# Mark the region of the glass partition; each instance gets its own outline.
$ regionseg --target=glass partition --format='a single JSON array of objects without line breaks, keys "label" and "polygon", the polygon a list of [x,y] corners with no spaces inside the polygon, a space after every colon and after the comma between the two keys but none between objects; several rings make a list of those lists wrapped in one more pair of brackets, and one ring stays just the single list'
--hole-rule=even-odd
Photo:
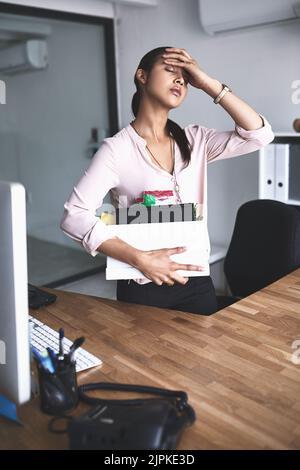
[{"label": "glass partition", "polygon": [[[57,12],[56,18],[5,13],[0,9],[0,76],[2,95],[5,84],[6,101],[0,105],[0,180],[20,181],[26,189],[28,244],[28,282],[38,286],[55,286],[104,269],[107,260],[102,254],[92,258],[80,244],[66,236],[59,227],[63,212],[63,205],[104,138],[117,132],[114,66],[106,57],[114,57],[113,30],[112,20],[97,18],[92,21],[85,21],[83,15],[77,15]],[[110,202],[107,195],[103,203]]]}]

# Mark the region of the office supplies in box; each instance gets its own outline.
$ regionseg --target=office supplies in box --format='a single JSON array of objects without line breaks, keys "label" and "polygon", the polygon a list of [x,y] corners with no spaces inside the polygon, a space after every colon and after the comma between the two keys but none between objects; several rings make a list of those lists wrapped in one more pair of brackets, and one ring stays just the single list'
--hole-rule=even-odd
[{"label": "office supplies in box", "polygon": [[129,224],[174,222],[189,221],[202,220],[201,205],[196,203],[165,204],[151,205],[145,205],[139,202],[138,202],[128,207],[120,208],[115,208],[113,212],[109,213],[107,212],[103,212],[100,217],[102,221],[107,225],[112,225]]},{"label": "office supplies in box", "polygon": [[146,206],[156,205],[171,204],[175,204],[177,203],[177,199],[175,195],[173,190],[150,190],[146,191],[143,191],[141,197],[136,199],[135,202],[144,204]]},{"label": "office supplies in box", "polygon": [[[143,214],[143,208],[148,207],[176,204],[178,203],[175,196],[173,190],[150,190],[148,191],[143,191],[141,197],[137,198],[131,206],[122,208],[116,208],[111,212],[103,211],[100,216],[100,220],[107,225],[123,223],[132,223],[132,220],[137,218],[136,217],[140,214],[136,213],[140,208]],[[133,223],[146,223],[144,220],[143,221],[135,222]],[[143,218],[147,218],[147,214]],[[139,216],[137,220],[140,220]]]},{"label": "office supplies in box", "polygon": [[117,225],[124,224],[156,223],[192,221],[196,220],[196,208],[195,204],[191,203],[174,204],[154,205],[145,206],[145,205],[138,203],[125,208],[116,208],[116,213],[115,222]]}]

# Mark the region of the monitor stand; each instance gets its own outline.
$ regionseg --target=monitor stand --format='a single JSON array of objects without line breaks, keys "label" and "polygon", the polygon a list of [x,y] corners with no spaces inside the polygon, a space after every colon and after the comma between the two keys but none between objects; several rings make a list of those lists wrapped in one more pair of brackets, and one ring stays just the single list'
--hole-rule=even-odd
[{"label": "monitor stand", "polygon": [[17,415],[16,404],[7,399],[4,395],[0,395],[0,417],[2,416],[7,419],[16,423],[17,424],[22,425],[22,424]]}]

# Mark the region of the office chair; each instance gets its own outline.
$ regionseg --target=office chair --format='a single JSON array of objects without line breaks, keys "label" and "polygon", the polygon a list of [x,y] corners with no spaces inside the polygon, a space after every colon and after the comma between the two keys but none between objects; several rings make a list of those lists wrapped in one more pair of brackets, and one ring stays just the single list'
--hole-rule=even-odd
[{"label": "office chair", "polygon": [[273,200],[261,199],[244,203],[238,210],[231,240],[224,262],[224,271],[232,296],[217,296],[219,310],[228,306],[277,280],[300,266],[300,207]]}]

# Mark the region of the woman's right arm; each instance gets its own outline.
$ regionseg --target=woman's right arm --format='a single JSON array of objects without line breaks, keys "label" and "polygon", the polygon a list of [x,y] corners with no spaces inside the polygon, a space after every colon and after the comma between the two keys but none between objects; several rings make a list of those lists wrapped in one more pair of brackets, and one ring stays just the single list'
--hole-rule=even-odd
[{"label": "woman's right arm", "polygon": [[110,239],[102,243],[98,250],[108,255],[129,264],[141,271],[147,278],[159,285],[165,283],[172,286],[176,281],[184,285],[189,279],[178,274],[177,270],[201,270],[206,269],[197,265],[183,264],[172,261],[170,255],[185,251],[185,247],[166,248],[147,251],[137,249],[118,238],[115,239]]},{"label": "woman's right arm", "polygon": [[60,223],[60,227],[63,232],[71,238],[80,243],[87,252],[93,256],[98,254],[98,247],[105,241],[112,238],[105,223],[96,215],[96,210],[102,206],[105,195],[113,188],[118,186],[120,182],[115,153],[112,142],[108,139],[103,141],[100,147],[93,157],[88,167],[80,179],[74,187],[68,199],[65,203],[63,216]]}]

